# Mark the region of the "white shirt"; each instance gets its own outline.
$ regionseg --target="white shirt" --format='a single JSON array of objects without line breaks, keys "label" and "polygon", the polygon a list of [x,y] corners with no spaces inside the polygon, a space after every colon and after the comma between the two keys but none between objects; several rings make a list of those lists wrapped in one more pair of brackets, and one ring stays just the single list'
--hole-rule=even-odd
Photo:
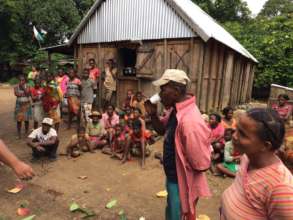
[{"label": "white shirt", "polygon": [[47,134],[43,134],[42,129],[42,127],[40,127],[36,129],[32,131],[32,132],[28,137],[33,139],[37,139],[37,141],[42,143],[42,142],[46,141],[52,137],[57,137],[57,133],[55,129],[51,128],[50,129],[48,133]]}]

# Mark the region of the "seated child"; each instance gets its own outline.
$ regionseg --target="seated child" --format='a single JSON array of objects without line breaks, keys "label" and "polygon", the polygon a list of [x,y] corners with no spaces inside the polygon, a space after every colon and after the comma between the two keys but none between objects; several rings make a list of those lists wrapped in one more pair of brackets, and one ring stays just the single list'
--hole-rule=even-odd
[{"label": "seated child", "polygon": [[123,156],[122,154],[123,154],[125,146],[127,145],[129,141],[128,138],[129,137],[124,129],[124,128],[120,123],[116,125],[115,125],[114,129],[115,131],[111,141],[110,140],[110,145],[104,147],[102,151],[103,153],[111,155],[111,157],[116,157],[121,160],[122,160]]},{"label": "seated child", "polygon": [[280,118],[286,122],[289,120],[290,120],[290,116],[292,115],[292,107],[288,102],[290,99],[288,95],[286,94],[280,94],[278,97],[278,103],[272,105],[272,109],[274,109],[279,114]]},{"label": "seated child", "polygon": [[155,143],[155,138],[153,134],[150,130],[146,129],[146,125],[145,120],[142,116],[141,112],[139,108],[135,108],[133,111],[133,120],[140,120],[140,121],[142,125],[142,129],[146,139],[147,143],[151,145]]},{"label": "seated child", "polygon": [[81,152],[89,152],[87,151],[93,152],[93,149],[91,149],[90,140],[88,136],[86,134],[86,130],[84,127],[80,127],[77,132],[77,134],[72,135],[70,142],[67,146],[66,148],[66,152],[68,157],[77,157],[81,155]]},{"label": "seated child", "polygon": [[133,119],[133,110],[131,106],[127,105],[128,106],[125,106],[124,111],[125,113],[124,118],[127,122],[129,119]]},{"label": "seated child", "polygon": [[235,177],[238,170],[238,166],[239,162],[241,156],[236,152],[235,151],[232,144],[232,135],[234,132],[234,130],[230,128],[229,128],[225,130],[224,137],[225,141],[224,156],[224,162],[216,165],[217,169],[220,173],[224,174],[230,177]]},{"label": "seated child", "polygon": [[86,132],[89,137],[91,148],[92,149],[100,149],[106,145],[107,144],[106,137],[107,133],[102,122],[101,121],[101,114],[97,111],[93,111],[91,115],[89,116],[92,120],[90,123],[89,121],[86,128]]},{"label": "seated child", "polygon": [[146,113],[145,106],[144,104],[146,100],[145,99],[142,93],[143,92],[137,92],[136,94],[133,102],[132,105],[133,108],[139,108],[141,112],[143,118],[144,116],[145,118]]},{"label": "seated child", "polygon": [[141,164],[142,167],[144,167],[145,163],[145,157],[150,155],[150,151],[151,150],[147,149],[147,144],[146,140],[145,133],[142,128],[142,125],[140,120],[134,120],[132,125],[133,127],[132,131],[129,136],[129,144],[125,145],[124,155],[123,156],[122,163],[124,163],[130,158],[130,154],[134,156],[142,157]]},{"label": "seated child", "polygon": [[209,115],[209,127],[211,130],[211,144],[213,148],[212,160],[218,163],[223,161],[224,151],[224,147],[225,143],[224,138],[224,132],[225,130],[221,123],[221,116],[215,113]]},{"label": "seated child", "polygon": [[130,90],[127,91],[127,95],[125,99],[123,104],[123,108],[125,108],[127,106],[131,106],[133,101],[134,96],[133,92],[134,91],[130,89]]}]

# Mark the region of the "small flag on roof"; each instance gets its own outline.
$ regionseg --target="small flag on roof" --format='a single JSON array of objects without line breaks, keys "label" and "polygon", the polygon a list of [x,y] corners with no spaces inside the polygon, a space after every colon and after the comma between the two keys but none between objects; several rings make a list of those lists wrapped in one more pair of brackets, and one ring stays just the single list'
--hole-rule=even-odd
[{"label": "small flag on roof", "polygon": [[39,33],[35,26],[33,26],[33,30],[34,36],[39,42],[44,41],[44,40],[43,36]]}]

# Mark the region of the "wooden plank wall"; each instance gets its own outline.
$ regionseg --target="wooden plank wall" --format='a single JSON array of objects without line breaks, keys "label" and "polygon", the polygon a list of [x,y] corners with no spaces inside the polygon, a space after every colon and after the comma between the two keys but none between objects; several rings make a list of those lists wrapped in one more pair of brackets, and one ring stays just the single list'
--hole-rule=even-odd
[{"label": "wooden plank wall", "polygon": [[[199,38],[191,39],[151,41],[143,42],[153,46],[155,51],[151,61],[153,64],[154,72],[153,76],[146,78],[143,77],[139,79],[139,88],[147,97],[160,90],[152,85],[152,81],[160,77],[167,68],[177,68],[186,71],[192,82],[189,87],[189,91],[196,96],[197,103],[200,109],[205,112],[214,111],[218,111],[228,105],[234,106],[250,101],[254,74],[254,64],[250,61],[224,45],[214,40],[210,40],[206,43]],[[84,65],[88,64],[88,58],[95,58],[97,63],[98,68],[102,69],[106,60],[112,58],[117,59],[117,49],[116,44],[95,44],[91,45],[77,45],[76,49],[77,51],[76,55],[80,61],[78,66],[80,72]]]}]

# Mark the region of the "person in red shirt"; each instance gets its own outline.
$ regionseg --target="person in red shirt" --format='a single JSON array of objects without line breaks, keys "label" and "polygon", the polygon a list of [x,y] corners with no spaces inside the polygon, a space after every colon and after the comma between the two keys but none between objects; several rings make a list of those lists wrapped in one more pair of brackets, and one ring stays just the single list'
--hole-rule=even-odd
[{"label": "person in red shirt", "polygon": [[210,192],[204,172],[209,169],[211,162],[210,130],[204,121],[196,104],[195,97],[187,93],[187,87],[190,80],[184,71],[176,69],[169,69],[164,72],[161,78],[152,83],[161,89],[159,95],[163,105],[168,110],[168,114],[161,121],[157,111],[157,105],[151,103],[149,99],[145,103],[146,111],[150,117],[153,126],[157,133],[165,136],[163,147],[163,164],[166,177],[166,187],[168,194],[166,212],[166,219],[175,219],[194,220],[196,215],[196,205],[200,197],[210,196]]},{"label": "person in red shirt", "polygon": [[95,88],[96,90],[97,86],[98,79],[100,75],[100,71],[96,66],[96,64],[95,59],[91,58],[92,59],[89,59],[90,72],[90,76],[89,77],[95,82],[96,88]]},{"label": "person in red shirt", "polygon": [[285,122],[290,119],[290,117],[292,114],[292,106],[288,104],[289,98],[290,97],[286,94],[280,94],[278,97],[278,104],[274,104],[272,105],[272,109],[274,109],[279,115],[281,119]]},{"label": "person in red shirt", "polygon": [[39,128],[38,127],[38,124],[42,121],[44,117],[44,113],[42,100],[45,93],[45,89],[42,87],[41,86],[41,81],[38,79],[37,78],[34,82],[35,87],[30,88],[30,91],[33,103],[32,107],[33,112],[34,128],[35,129]]}]

